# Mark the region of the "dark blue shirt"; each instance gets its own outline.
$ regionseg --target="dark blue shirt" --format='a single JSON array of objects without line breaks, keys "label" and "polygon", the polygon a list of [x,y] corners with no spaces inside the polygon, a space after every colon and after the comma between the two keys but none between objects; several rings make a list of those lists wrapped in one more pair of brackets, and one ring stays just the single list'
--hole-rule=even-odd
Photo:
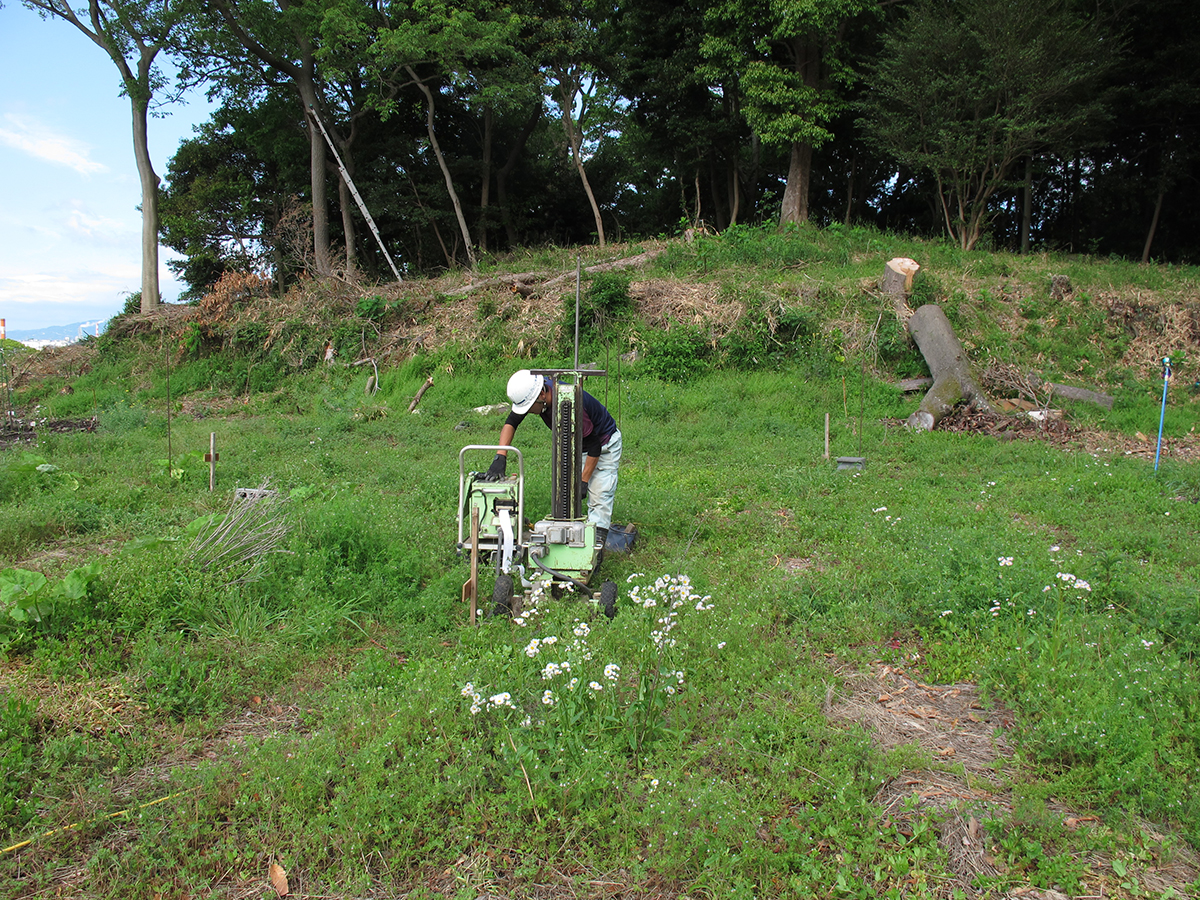
[{"label": "dark blue shirt", "polygon": [[[586,455],[592,457],[600,456],[602,449],[618,429],[614,419],[602,403],[586,391],[582,391],[582,405],[581,416],[583,449]],[[505,423],[516,429],[528,414],[519,414],[511,411]],[[551,427],[551,411],[548,405],[539,415],[547,427]]]}]

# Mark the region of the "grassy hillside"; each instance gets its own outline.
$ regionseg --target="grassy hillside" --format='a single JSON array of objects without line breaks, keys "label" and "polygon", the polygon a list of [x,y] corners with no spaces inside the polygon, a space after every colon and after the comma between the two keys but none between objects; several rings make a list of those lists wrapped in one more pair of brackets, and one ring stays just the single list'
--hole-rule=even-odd
[{"label": "grassy hillside", "polygon": [[[291,896],[964,897],[993,896],[1198,896],[1200,587],[1196,580],[1199,477],[1194,468],[1196,271],[1090,259],[973,254],[858,229],[775,233],[740,228],[719,237],[584,253],[553,249],[492,263],[480,274],[381,288],[312,285],[277,296],[267,284],[227,284],[198,307],[115,321],[105,336],[56,354],[7,355],[17,420],[0,455],[0,700],[2,880],[11,895],[258,897],[286,874]],[[506,379],[514,368],[571,362],[576,269],[637,257],[638,265],[585,274],[580,290],[582,358],[610,372],[588,385],[618,415],[625,445],[615,517],[641,532],[633,555],[607,557],[597,578],[619,583],[618,617],[610,623],[584,598],[539,596],[526,616],[469,626],[460,595],[468,566],[454,551],[459,447],[495,441]],[[894,385],[924,369],[875,281],[895,255],[921,262],[911,301],[943,305],[992,396],[1044,404],[1028,375],[1111,393],[1114,408],[1063,405],[1063,420],[1043,429],[1016,412],[995,420],[960,415],[944,430],[914,435],[900,425],[919,400]],[[248,526],[252,552],[218,561],[199,535],[230,512],[234,487],[277,491]],[[533,422],[520,432],[535,516],[548,507],[546,432]],[[1159,469],[1155,469],[1164,355],[1174,359]],[[824,449],[828,413],[831,456],[865,456],[863,470],[839,471]],[[1051,275],[1067,276],[1071,291],[1052,297]],[[412,415],[407,406],[429,376],[434,382]],[[220,455],[209,491],[209,439]]]}]

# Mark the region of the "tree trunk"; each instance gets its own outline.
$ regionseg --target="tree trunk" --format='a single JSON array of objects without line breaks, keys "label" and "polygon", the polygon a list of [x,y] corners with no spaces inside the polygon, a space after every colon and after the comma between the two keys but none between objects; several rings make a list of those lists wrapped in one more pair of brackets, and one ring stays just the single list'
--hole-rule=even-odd
[{"label": "tree trunk", "polygon": [[972,377],[968,358],[944,312],[935,304],[924,304],[909,318],[908,329],[925,358],[935,382],[917,409],[907,420],[906,424],[914,431],[932,430],[960,399],[967,399],[974,408],[988,412],[993,411],[986,397]]},{"label": "tree trunk", "polygon": [[348,186],[343,178],[339,176],[338,185],[339,203],[345,240],[345,250],[346,278],[353,280],[356,270],[356,233],[351,208],[352,200]]},{"label": "tree trunk", "polygon": [[782,202],[780,221],[781,226],[791,223],[797,224],[808,221],[809,213],[808,198],[811,173],[811,163],[813,150],[811,144],[794,141],[792,145],[788,177]]},{"label": "tree trunk", "polygon": [[[305,117],[310,137],[310,185],[313,221],[314,264],[318,277],[324,278],[332,275],[328,215],[328,203],[326,169],[326,149],[324,140],[318,129],[307,121],[307,111]],[[296,85],[305,110],[311,109],[315,111],[319,109],[315,83],[307,63],[298,74]]]},{"label": "tree trunk", "polygon": [[907,328],[907,324],[913,313],[907,302],[907,295],[911,293],[914,277],[920,266],[913,260],[906,258],[895,258],[886,263],[884,275],[879,280],[879,289],[892,300],[897,317],[903,327]]},{"label": "tree trunk", "polygon": [[562,122],[570,151],[594,217],[599,247],[604,249],[606,242],[602,216],[586,173],[581,154],[582,136],[576,128],[571,112],[575,92],[575,82],[561,75],[558,80],[559,94],[558,102],[560,107]]},{"label": "tree trunk", "polygon": [[731,200],[730,225],[733,226],[737,224],[740,210],[741,199],[740,190],[740,175],[738,170],[737,157],[735,156],[731,162],[730,167],[730,184]]},{"label": "tree trunk", "polygon": [[131,94],[133,126],[133,140],[142,197],[142,222],[141,245],[142,254],[140,311],[144,314],[152,312],[160,305],[160,292],[158,266],[158,193],[160,181],[153,168],[149,153],[147,121],[148,99],[141,101]]},{"label": "tree trunk", "polygon": [[1150,259],[1151,248],[1156,232],[1164,199],[1165,193],[1165,189],[1160,189],[1157,196],[1153,216],[1144,245],[1141,261],[1143,263],[1148,263]]},{"label": "tree trunk", "polygon": [[512,217],[507,198],[507,181],[517,164],[528,140],[542,116],[543,112],[540,101],[533,110],[516,141],[510,149],[504,165],[497,173],[496,179],[497,197],[503,223],[505,227],[509,248],[517,247],[519,239]]},{"label": "tree trunk", "polygon": [[1026,160],[1025,178],[1022,190],[1022,213],[1020,237],[1021,254],[1027,255],[1031,248],[1032,196],[1033,192],[1032,157],[1028,156]]},{"label": "tree trunk", "polygon": [[854,184],[856,164],[856,155],[852,155],[847,180],[847,197],[843,225],[849,227],[851,223],[854,200]]},{"label": "tree trunk", "polygon": [[470,268],[473,272],[478,267],[469,231],[459,198],[453,184],[452,178],[436,137],[434,126],[434,97],[428,86],[419,79],[415,71],[407,65],[406,70],[426,99],[427,115],[426,120],[427,134],[439,166],[443,175],[456,216],[465,246]]},{"label": "tree trunk", "polygon": [[487,221],[490,197],[491,181],[491,166],[493,131],[493,112],[490,106],[484,109],[483,145],[482,150],[480,208],[477,242],[481,253],[488,253],[488,230]]}]

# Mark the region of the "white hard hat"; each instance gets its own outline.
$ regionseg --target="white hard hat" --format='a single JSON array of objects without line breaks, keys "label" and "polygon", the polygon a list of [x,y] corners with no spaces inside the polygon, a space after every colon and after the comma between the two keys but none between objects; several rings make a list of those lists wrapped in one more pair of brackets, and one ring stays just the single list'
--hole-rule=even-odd
[{"label": "white hard hat", "polygon": [[519,370],[510,377],[507,386],[507,393],[512,405],[512,412],[519,414],[525,414],[537,399],[543,389],[543,377],[532,373],[528,370]]}]

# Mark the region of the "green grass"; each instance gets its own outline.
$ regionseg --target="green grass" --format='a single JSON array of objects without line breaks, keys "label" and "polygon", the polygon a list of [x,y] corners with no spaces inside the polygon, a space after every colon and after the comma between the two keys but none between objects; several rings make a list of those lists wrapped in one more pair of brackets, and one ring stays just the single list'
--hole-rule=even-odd
[{"label": "green grass", "polygon": [[[68,397],[37,384],[28,397],[65,416],[100,411],[96,433],[45,436],[35,448],[0,452],[0,567],[45,573],[45,613],[33,622],[0,609],[0,640],[7,649],[0,717],[3,846],[34,840],[0,857],[0,877],[15,895],[51,891],[66,869],[86,874],[84,894],[95,897],[218,896],[264,882],[267,865],[279,861],[310,895],[476,896],[500,885],[517,897],[554,878],[583,896],[614,880],[640,891],[711,897],[953,896],[936,816],[901,829],[874,800],[882,782],[933,763],[911,747],[882,752],[859,726],[831,723],[821,712],[837,664],[903,663],[927,683],[971,680],[1014,712],[1013,810],[984,823],[1001,875],[975,890],[998,895],[1024,884],[1082,892],[1097,875],[1078,859],[1111,857],[1109,896],[1138,896],[1136,880],[1153,859],[1200,842],[1198,694],[1200,477],[1192,464],[1168,459],[1157,473],[1144,458],[937,432],[915,436],[891,424],[916,406],[822,332],[822,344],[767,366],[670,373],[645,364],[591,385],[620,415],[625,444],[616,520],[639,525],[636,554],[606,558],[600,575],[621,585],[618,616],[610,623],[586,600],[545,598],[522,621],[487,620],[472,630],[459,596],[468,565],[453,552],[459,447],[495,441],[502,418],[472,411],[501,400],[511,362],[458,361],[453,375],[440,368],[416,415],[405,412],[430,362],[381,371],[380,393],[366,398],[364,368],[299,372],[259,391],[197,386],[227,363],[197,359],[191,394],[167,401],[161,372],[116,352]],[[962,260],[957,250],[858,231],[776,237],[739,236],[709,250],[676,248],[658,266],[707,266],[729,278],[738,267],[805,263],[846,269],[843,302],[860,303],[851,283],[876,269],[879,255],[926,253],[936,266]],[[231,490],[270,481],[289,534],[251,580],[204,570],[191,555],[194,521],[227,512]],[[1159,401],[1150,382],[1120,397],[1113,414],[1085,413],[1089,426],[1154,432]],[[534,422],[521,432],[532,511],[548,506],[546,431]],[[1046,261],[972,257],[968,264],[999,279]],[[1172,396],[1168,434],[1184,434],[1197,418],[1189,395]],[[839,472],[824,456],[824,415],[831,414],[831,456],[865,455],[863,471]],[[1097,824],[1072,831],[1047,810],[1049,797]],[[82,597],[66,581],[86,561],[100,564]],[[216,492],[208,492],[209,433],[219,449]],[[1166,835],[1151,851],[1142,821]],[[961,321],[985,321],[962,300]]]}]

